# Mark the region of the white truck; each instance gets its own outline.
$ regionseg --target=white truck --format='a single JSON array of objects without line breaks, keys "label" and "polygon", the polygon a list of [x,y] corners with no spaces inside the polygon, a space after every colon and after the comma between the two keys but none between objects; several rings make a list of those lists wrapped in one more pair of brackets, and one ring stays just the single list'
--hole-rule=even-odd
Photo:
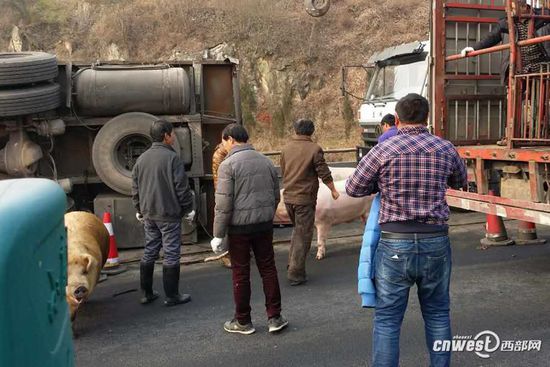
[{"label": "white truck", "polygon": [[380,121],[384,115],[395,112],[395,105],[399,99],[409,93],[418,93],[428,98],[429,62],[429,41],[417,42],[419,41],[388,48],[373,55],[367,62],[366,68],[372,69],[372,75],[362,102],[359,109],[359,123],[363,130],[362,135],[364,146],[368,148],[376,144],[378,137],[381,133]]}]

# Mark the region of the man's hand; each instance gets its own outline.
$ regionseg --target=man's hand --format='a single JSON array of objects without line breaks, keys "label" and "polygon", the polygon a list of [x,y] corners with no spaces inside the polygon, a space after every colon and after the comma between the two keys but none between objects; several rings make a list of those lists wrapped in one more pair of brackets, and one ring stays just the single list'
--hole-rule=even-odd
[{"label": "man's hand", "polygon": [[138,212],[136,214],[136,218],[139,222],[143,224],[144,222],[144,218],[142,214]]},{"label": "man's hand", "polygon": [[326,183],[326,185],[329,189],[331,191],[331,195],[334,201],[338,199],[340,195],[334,184],[334,182],[330,181],[332,182]]},{"label": "man's hand", "polygon": [[469,52],[475,51],[474,48],[470,47],[465,47],[460,53],[462,57],[466,57]]},{"label": "man's hand", "polygon": [[227,249],[224,248],[223,244],[223,240],[224,239],[215,237],[211,241],[211,247],[214,253],[219,254],[225,252]]},{"label": "man's hand", "polygon": [[195,210],[193,210],[184,216],[184,220],[189,221],[187,222],[192,222],[194,219],[196,214]]}]

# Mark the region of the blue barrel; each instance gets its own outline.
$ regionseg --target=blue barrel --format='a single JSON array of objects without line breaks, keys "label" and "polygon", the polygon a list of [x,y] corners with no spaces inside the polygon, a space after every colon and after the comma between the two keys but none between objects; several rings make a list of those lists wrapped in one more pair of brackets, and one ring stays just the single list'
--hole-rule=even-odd
[{"label": "blue barrel", "polygon": [[25,366],[62,367],[74,365],[74,355],[70,320],[65,295],[65,289],[67,282],[67,256],[66,233],[64,222],[66,199],[64,192],[54,181],[43,179],[0,180],[0,293],[2,297],[2,303],[0,307],[0,366]]}]

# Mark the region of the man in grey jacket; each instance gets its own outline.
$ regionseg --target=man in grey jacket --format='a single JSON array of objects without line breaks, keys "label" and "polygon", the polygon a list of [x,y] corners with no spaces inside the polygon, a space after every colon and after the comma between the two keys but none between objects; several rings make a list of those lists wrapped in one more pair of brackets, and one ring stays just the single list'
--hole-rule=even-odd
[{"label": "man in grey jacket", "polygon": [[228,233],[229,252],[232,265],[233,281],[233,291],[236,308],[234,319],[224,324],[224,329],[229,333],[251,334],[255,332],[251,319],[250,295],[250,252],[252,248],[258,269],[262,278],[265,297],[269,332],[276,332],[286,327],[289,323],[281,315],[281,298],[272,242],[273,236],[273,218],[280,199],[278,176],[272,162],[248,144],[248,134],[245,128],[237,124],[230,124],[222,132],[222,143],[229,153],[218,169],[218,181],[215,199],[214,239],[210,242],[215,253],[222,251],[222,239]]},{"label": "man in grey jacket", "polygon": [[164,246],[163,283],[166,297],[165,306],[171,306],[189,302],[191,298],[188,294],[179,294],[181,227],[182,216],[189,221],[193,220],[195,213],[193,209],[193,198],[183,164],[172,147],[173,142],[176,138],[172,125],[168,122],[163,120],[158,120],[153,123],[150,131],[153,142],[152,146],[138,158],[132,173],[132,187],[133,201],[136,211],[136,218],[144,224],[145,234],[145,247],[143,256],[140,263],[140,277],[141,289],[143,293],[142,304],[147,304],[158,298],[158,294],[152,289],[153,281],[154,263],[159,257],[159,250]]}]

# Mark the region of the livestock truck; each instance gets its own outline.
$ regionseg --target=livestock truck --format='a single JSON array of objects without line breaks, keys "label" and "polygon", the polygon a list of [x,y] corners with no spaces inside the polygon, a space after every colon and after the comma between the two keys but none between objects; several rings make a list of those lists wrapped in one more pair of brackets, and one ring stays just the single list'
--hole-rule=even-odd
[{"label": "livestock truck", "polygon": [[[529,40],[518,41],[514,26],[514,18],[526,19],[531,25],[536,20],[550,20],[550,1],[532,1],[533,8],[547,9],[539,13],[520,14],[514,11],[515,0],[433,0],[431,9],[429,41],[415,42],[388,48],[372,56],[366,65],[361,65],[371,76],[359,110],[359,123],[363,130],[363,146],[357,148],[359,160],[375,143],[380,133],[379,121],[387,113],[393,113],[398,99],[411,91],[429,98],[431,109],[429,127],[432,133],[453,142],[468,168],[468,191],[448,190],[447,201],[451,206],[515,219],[531,223],[550,225],[550,64],[543,65],[540,72],[521,74],[519,46],[541,43],[550,56],[550,25],[536,30],[530,26]],[[497,22],[504,17],[512,30],[500,45],[469,53],[467,57],[461,57],[460,51],[482,39],[497,26]],[[502,75],[502,66],[506,61],[511,65],[507,78]],[[346,92],[345,80],[348,66],[343,68],[344,82],[342,89]]]},{"label": "livestock truck", "polygon": [[161,118],[172,123],[177,137],[174,147],[185,166],[195,198],[198,215],[194,223],[183,222],[182,239],[187,242],[196,242],[198,227],[209,233],[212,225],[214,202],[211,165],[213,151],[221,138],[221,132],[226,125],[241,122],[238,65],[230,61],[203,60],[198,62],[176,61],[153,63],[57,63],[55,56],[38,52],[0,53],[0,179],[20,177],[44,177],[57,181],[67,193],[69,208],[94,211],[98,216],[107,211],[111,213],[119,247],[143,247],[143,230],[136,218],[131,199],[131,171],[137,159],[152,143],[149,132],[152,121]]}]

